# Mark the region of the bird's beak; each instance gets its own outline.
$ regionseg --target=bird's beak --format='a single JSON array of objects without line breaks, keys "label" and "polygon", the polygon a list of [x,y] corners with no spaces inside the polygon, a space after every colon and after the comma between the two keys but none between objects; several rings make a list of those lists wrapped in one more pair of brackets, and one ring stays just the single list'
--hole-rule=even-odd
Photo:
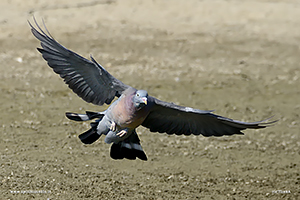
[{"label": "bird's beak", "polygon": [[142,101],[146,106],[147,104],[147,99],[148,98],[144,97],[140,99],[142,100]]}]

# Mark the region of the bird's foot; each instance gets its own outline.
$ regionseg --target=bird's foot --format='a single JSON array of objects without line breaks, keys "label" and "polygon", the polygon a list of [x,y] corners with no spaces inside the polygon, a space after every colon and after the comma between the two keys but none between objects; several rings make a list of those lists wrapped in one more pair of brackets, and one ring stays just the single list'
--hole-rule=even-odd
[{"label": "bird's foot", "polygon": [[118,133],[116,135],[120,137],[121,137],[125,136],[128,132],[128,131],[124,129],[122,130]]},{"label": "bird's foot", "polygon": [[114,122],[112,122],[110,127],[110,131],[111,131],[115,132],[116,130],[116,123]]}]

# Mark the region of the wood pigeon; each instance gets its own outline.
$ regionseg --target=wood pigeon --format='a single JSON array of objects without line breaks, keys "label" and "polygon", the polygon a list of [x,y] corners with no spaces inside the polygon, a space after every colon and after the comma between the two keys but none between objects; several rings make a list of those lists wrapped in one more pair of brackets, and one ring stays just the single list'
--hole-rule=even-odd
[{"label": "wood pigeon", "polygon": [[[141,125],[149,129],[153,132],[181,135],[189,135],[218,136],[238,134],[243,134],[240,130],[249,129],[257,129],[264,128],[276,122],[268,119],[255,122],[243,122],[231,119],[214,114],[210,111],[206,111],[178,105],[162,101],[154,97],[148,95],[147,91],[143,90],[138,90],[125,84],[114,77],[99,64],[95,61],[93,57],[89,60],[64,47],[53,38],[45,26],[45,31],[40,27],[34,19],[36,25],[39,31],[29,22],[33,34],[41,43],[41,48],[37,48],[54,72],[60,75],[68,86],[80,97],[87,102],[95,104],[100,106],[104,104],[111,104],[104,112],[91,112],[87,111],[86,114],[66,113],[66,117],[72,120],[79,121],[96,120],[90,124],[92,128],[78,136],[84,144],[90,144],[96,141],[101,135],[105,135],[105,143],[112,143],[110,155],[113,159],[135,159],[148,160],[140,144],[140,141],[136,132],[136,128]],[[119,99],[111,103],[116,96]]]}]

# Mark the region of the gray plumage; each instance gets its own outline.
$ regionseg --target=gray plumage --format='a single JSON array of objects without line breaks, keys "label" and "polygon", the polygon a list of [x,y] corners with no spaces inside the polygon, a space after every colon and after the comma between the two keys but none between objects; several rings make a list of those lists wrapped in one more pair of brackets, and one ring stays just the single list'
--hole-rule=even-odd
[{"label": "gray plumage", "polygon": [[189,135],[218,136],[238,134],[244,134],[240,131],[247,129],[260,129],[276,122],[268,119],[251,123],[234,120],[213,114],[212,111],[205,111],[187,107],[180,106],[175,104],[162,101],[151,96],[144,90],[137,90],[125,84],[111,75],[99,64],[91,56],[91,61],[86,59],[62,46],[54,39],[45,27],[46,32],[41,29],[35,21],[39,31],[30,24],[33,35],[41,42],[41,46],[38,50],[51,68],[64,79],[65,83],[80,97],[86,101],[97,105],[110,104],[115,97],[119,97],[110,106],[105,112],[87,112],[86,114],[66,113],[67,117],[72,120],[81,121],[96,119],[96,121],[91,123],[91,129],[80,135],[79,137],[83,143],[90,144],[96,141],[102,134],[106,136],[105,143],[113,143],[111,147],[111,157],[115,159],[134,159],[139,158],[143,160],[148,160],[140,144],[140,141],[135,130],[140,125],[150,129],[151,132],[156,132],[180,135]]}]

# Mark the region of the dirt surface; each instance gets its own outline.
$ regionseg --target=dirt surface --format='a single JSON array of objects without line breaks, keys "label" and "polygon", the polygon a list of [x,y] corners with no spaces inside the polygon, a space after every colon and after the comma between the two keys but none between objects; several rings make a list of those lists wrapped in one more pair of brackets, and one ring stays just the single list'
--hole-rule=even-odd
[{"label": "dirt surface", "polygon": [[[1,110],[0,149],[1,153],[0,174],[0,199],[231,199],[300,199],[300,137],[299,133],[300,95],[300,4],[290,0],[199,1],[193,0],[135,1],[131,0],[109,1],[63,0],[44,1],[2,0],[0,4],[0,68]],[[165,134],[151,133],[142,127],[138,129],[144,150],[149,158],[148,162],[127,160],[115,161],[109,157],[110,146],[104,143],[103,138],[91,145],[83,145],[77,136],[88,128],[89,124],[68,121],[63,114],[67,111],[82,113],[86,110],[99,111],[106,108],[88,104],[75,95],[49,67],[36,50],[40,43],[31,34],[27,21],[33,22],[32,15],[41,23],[43,18],[52,35],[65,46],[86,57],[90,54],[112,74],[125,83],[140,89],[146,89],[152,95],[164,100],[201,109],[216,109],[215,114],[246,121],[260,120],[273,115],[280,120],[276,125],[262,130],[246,130],[244,136],[237,136],[217,138],[169,136]]]}]

